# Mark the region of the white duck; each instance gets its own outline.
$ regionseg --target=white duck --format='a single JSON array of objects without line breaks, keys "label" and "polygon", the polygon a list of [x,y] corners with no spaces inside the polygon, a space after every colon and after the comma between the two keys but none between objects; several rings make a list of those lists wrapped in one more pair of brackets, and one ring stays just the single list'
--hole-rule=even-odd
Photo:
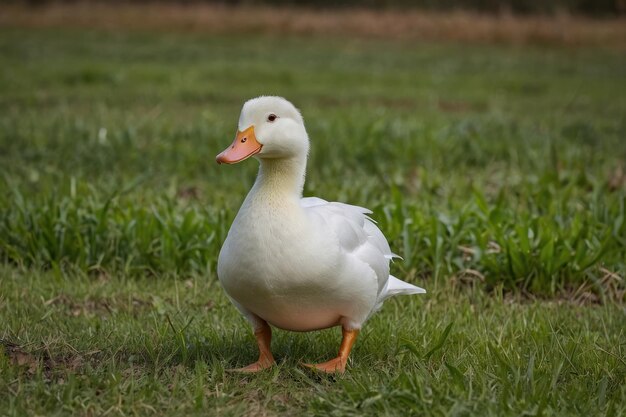
[{"label": "white duck", "polygon": [[292,104],[283,98],[263,96],[247,101],[241,110],[235,142],[216,157],[218,163],[234,164],[252,156],[260,160],[260,169],[256,180],[236,217],[220,252],[217,269],[219,278],[231,301],[250,322],[253,327],[260,353],[258,361],[238,370],[244,372],[255,372],[271,366],[275,363],[270,347],[272,326],[293,331],[310,331],[342,325],[343,340],[337,357],[327,362],[308,366],[326,372],[343,372],[351,349],[362,325],[382,304],[384,300],[393,295],[426,293],[424,289],[409,284],[389,275],[389,262],[394,256],[383,234],[367,215],[372,212],[363,208],[313,197],[302,198],[309,142],[301,114]]}]

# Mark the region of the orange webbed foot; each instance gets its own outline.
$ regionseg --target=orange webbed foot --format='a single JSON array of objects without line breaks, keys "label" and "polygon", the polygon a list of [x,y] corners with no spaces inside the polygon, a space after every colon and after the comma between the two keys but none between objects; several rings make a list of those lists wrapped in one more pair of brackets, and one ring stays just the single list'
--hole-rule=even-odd
[{"label": "orange webbed foot", "polygon": [[259,360],[247,366],[241,368],[229,369],[228,372],[247,373],[254,373],[259,372],[272,367],[275,365],[275,361],[272,359],[264,359],[266,360],[259,359]]},{"label": "orange webbed foot", "polygon": [[358,329],[350,329],[342,328],[342,340],[338,356],[335,358],[323,363],[317,364],[302,364],[302,365],[314,370],[329,373],[344,373],[349,355],[353,345],[359,332]]},{"label": "orange webbed foot", "polygon": [[255,332],[255,336],[259,350],[259,359],[255,362],[242,368],[231,369],[227,370],[231,372],[248,373],[255,373],[270,368],[276,364],[270,348],[271,342],[271,327],[264,321],[258,318],[258,326]]},{"label": "orange webbed foot", "polygon": [[317,364],[311,364],[303,363],[302,365],[311,369],[331,374],[334,373],[345,373],[346,361],[340,357],[335,358],[330,360],[326,362]]}]

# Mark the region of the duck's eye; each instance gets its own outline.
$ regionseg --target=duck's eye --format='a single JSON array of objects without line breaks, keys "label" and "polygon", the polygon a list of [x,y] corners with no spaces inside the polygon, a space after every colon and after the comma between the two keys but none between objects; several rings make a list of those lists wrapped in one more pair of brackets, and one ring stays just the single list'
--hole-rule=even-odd
[{"label": "duck's eye", "polygon": [[241,139],[241,143],[245,143],[247,141],[247,137],[245,137]]},{"label": "duck's eye", "polygon": [[267,118],[268,122],[274,122],[278,117],[278,116],[274,114],[270,114]]}]

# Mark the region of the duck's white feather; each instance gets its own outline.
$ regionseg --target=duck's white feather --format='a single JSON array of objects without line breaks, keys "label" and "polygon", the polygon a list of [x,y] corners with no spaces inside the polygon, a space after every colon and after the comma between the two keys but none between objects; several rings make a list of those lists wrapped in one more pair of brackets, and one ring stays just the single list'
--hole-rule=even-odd
[{"label": "duck's white feather", "polygon": [[424,289],[407,283],[389,275],[389,261],[398,256],[392,252],[386,238],[371,218],[367,215],[372,213],[370,209],[338,202],[329,202],[317,197],[308,197],[300,199],[300,204],[308,213],[316,216],[323,221],[324,225],[328,227],[328,232],[336,235],[344,252],[349,256],[353,256],[370,266],[376,274],[378,285],[378,297],[381,304],[384,299],[394,295],[425,293]]},{"label": "duck's white feather", "polygon": [[378,285],[378,295],[386,283],[389,274],[389,262],[385,255],[392,255],[389,246],[381,232],[376,226],[365,214],[371,214],[370,210],[362,207],[336,202],[329,202],[316,197],[301,198],[301,205],[309,215],[313,217],[318,223],[318,227],[323,228],[337,237],[344,255],[354,257],[368,265],[376,274]]}]

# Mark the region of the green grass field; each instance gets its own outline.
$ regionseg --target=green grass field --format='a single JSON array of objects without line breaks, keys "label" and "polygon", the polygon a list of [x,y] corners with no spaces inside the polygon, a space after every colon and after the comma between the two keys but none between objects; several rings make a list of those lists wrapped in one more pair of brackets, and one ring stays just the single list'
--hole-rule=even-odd
[{"label": "green grass field", "polygon": [[[624,309],[626,265],[626,58],[617,50],[498,46],[325,38],[111,32],[31,30],[0,29],[0,351],[0,415],[344,415],[553,415],[618,416],[626,413],[626,314]],[[251,377],[225,371],[255,360],[256,348],[250,329],[224,296],[214,271],[218,252],[239,206],[254,179],[257,165],[253,160],[236,166],[216,166],[214,156],[231,142],[242,102],[260,94],[284,95],[303,111],[312,144],[305,194],[369,207],[402,260],[394,263],[391,273],[430,290],[426,296],[393,299],[364,327],[345,376],[317,376],[298,366],[298,362],[328,359],[337,352],[340,336],[337,329],[305,334],[276,331],[273,346],[279,367]]]}]

